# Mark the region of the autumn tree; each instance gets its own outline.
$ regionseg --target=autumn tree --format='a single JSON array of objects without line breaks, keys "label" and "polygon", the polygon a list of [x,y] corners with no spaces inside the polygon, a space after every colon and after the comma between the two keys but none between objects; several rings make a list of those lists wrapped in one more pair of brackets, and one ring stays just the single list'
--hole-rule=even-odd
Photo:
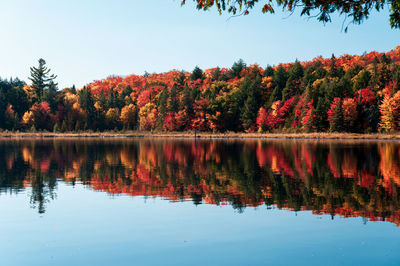
[{"label": "autumn tree", "polygon": [[[375,10],[382,11],[387,4],[390,9],[390,13],[389,17],[391,28],[400,28],[400,5],[398,1],[390,0],[377,1],[373,0],[361,1],[346,1],[342,0],[338,1],[332,0],[317,0],[312,2],[305,0],[278,0],[274,1],[270,0],[217,0],[213,1],[197,0],[192,0],[197,3],[197,9],[203,10],[207,10],[214,6],[216,7],[220,14],[226,11],[231,14],[235,15],[239,14],[246,15],[260,2],[262,3],[261,8],[262,13],[275,13],[274,5],[275,5],[292,14],[297,9],[301,8],[301,16],[315,17],[320,21],[324,23],[331,22],[331,15],[336,14],[344,14],[346,18],[350,18],[350,23],[359,24],[369,18],[370,13]],[[187,0],[182,0],[180,4],[184,5]]]},{"label": "autumn tree", "polygon": [[120,116],[118,108],[109,108],[107,112],[106,113],[106,122],[109,129],[114,129],[118,128],[119,124],[119,118]]},{"label": "autumn tree", "polygon": [[258,127],[258,131],[261,132],[265,132],[267,129],[267,114],[268,116],[266,109],[263,107],[261,107],[258,112],[257,118],[256,121]]},{"label": "autumn tree", "polygon": [[121,109],[120,120],[122,123],[124,128],[127,129],[132,129],[135,127],[136,121],[136,107],[132,104],[130,104],[125,106]]},{"label": "autumn tree", "polygon": [[391,95],[386,95],[381,105],[379,106],[381,114],[381,120],[379,126],[380,130],[386,132],[392,132],[396,130],[400,127],[400,91],[399,91],[392,97],[389,96]]},{"label": "autumn tree", "polygon": [[357,105],[356,101],[352,98],[347,98],[343,99],[342,107],[343,113],[343,125],[345,130],[348,131],[354,131],[355,124],[358,116],[357,111]]}]

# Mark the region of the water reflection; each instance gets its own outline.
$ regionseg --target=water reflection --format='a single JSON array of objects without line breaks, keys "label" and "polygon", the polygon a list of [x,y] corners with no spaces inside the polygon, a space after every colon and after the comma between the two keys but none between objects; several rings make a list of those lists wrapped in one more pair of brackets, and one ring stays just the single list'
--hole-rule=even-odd
[{"label": "water reflection", "polygon": [[116,194],[135,196],[161,197],[171,201],[191,200],[195,204],[229,204],[239,211],[243,211],[247,206],[258,206],[263,204],[293,211],[310,210],[317,214],[339,215],[343,217],[352,217],[361,216],[373,221],[384,220],[400,225],[400,204],[399,200],[400,172],[400,145],[388,142],[326,142],[304,141],[230,141],[138,140],[78,140],[14,140],[0,141],[0,193],[17,193],[26,189],[31,199],[30,204],[41,213],[45,212],[46,205],[56,197],[57,183],[64,182],[73,185],[78,181],[93,190]]}]

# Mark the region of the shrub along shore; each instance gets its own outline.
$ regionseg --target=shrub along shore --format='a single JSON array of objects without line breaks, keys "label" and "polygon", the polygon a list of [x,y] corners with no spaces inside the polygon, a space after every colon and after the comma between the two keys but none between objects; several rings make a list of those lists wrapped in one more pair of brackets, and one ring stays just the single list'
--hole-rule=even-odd
[{"label": "shrub along shore", "polygon": [[88,132],[67,132],[63,133],[55,132],[12,132],[5,131],[0,133],[0,138],[10,138],[14,139],[23,138],[93,138],[163,138],[198,139],[291,139],[300,140],[304,139],[321,140],[400,140],[400,133],[396,134],[385,134],[373,133],[369,134],[349,133],[268,133],[243,133],[229,132],[225,133],[211,132],[194,132],[190,131],[184,132],[160,132],[138,131],[124,131]]}]

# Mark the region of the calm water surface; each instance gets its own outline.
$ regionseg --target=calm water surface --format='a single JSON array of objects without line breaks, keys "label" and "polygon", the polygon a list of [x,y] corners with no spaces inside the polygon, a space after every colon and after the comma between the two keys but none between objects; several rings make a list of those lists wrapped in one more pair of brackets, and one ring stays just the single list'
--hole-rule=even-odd
[{"label": "calm water surface", "polygon": [[162,140],[83,140],[9,140],[0,142],[0,265],[400,265],[400,144],[389,142],[331,142],[301,141],[224,141]]}]

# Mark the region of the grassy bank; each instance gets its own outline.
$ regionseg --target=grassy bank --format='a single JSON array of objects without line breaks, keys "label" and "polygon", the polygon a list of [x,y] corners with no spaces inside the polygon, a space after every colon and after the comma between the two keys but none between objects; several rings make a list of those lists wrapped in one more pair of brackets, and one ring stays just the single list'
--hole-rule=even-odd
[{"label": "grassy bank", "polygon": [[238,139],[339,139],[337,140],[343,139],[388,140],[400,140],[400,133],[394,134],[367,134],[345,133],[236,133],[232,132],[226,133],[198,132],[197,131],[196,136],[194,132],[150,132],[136,131],[116,132],[111,131],[107,132],[70,132],[64,133],[42,132],[0,132],[0,138],[192,138],[209,139],[215,138]]}]

